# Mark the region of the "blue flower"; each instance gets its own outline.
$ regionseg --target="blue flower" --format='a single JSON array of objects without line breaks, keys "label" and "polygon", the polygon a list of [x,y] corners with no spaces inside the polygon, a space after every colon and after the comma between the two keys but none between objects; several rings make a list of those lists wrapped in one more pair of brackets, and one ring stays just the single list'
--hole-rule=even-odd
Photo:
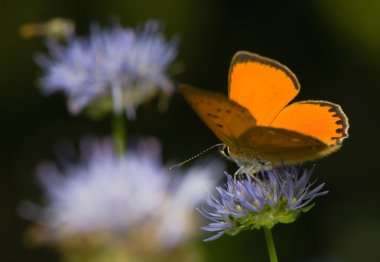
[{"label": "blue flower", "polygon": [[100,141],[88,139],[81,143],[81,159],[78,164],[61,157],[61,164],[57,165],[49,162],[41,165],[38,170],[38,176],[47,200],[43,208],[30,203],[23,207],[24,216],[37,222],[39,230],[38,238],[47,243],[55,243],[59,244],[78,243],[76,239],[92,240],[97,234],[101,236],[105,243],[99,242],[104,246],[112,245],[116,242],[130,243],[144,250],[147,246],[159,251],[173,249],[185,243],[194,236],[198,228],[194,211],[196,206],[205,199],[208,191],[217,181],[215,174],[221,171],[221,167],[216,163],[191,168],[186,172],[177,172],[171,175],[167,168],[162,165],[160,159],[160,147],[157,141],[151,139],[140,141],[134,150],[130,150],[122,157],[115,155],[111,141]]},{"label": "blue flower", "polygon": [[142,103],[148,101],[161,92],[168,96],[173,92],[174,86],[167,73],[169,68],[177,55],[177,46],[178,42],[175,38],[167,41],[162,32],[160,24],[156,21],[147,21],[141,31],[130,28],[125,28],[115,25],[109,29],[102,29],[94,25],[88,38],[71,37],[65,46],[51,39],[48,43],[49,55],[39,55],[36,62],[44,69],[45,73],[40,81],[42,90],[48,94],[58,91],[64,92],[68,99],[68,108],[73,115],[92,105],[93,110],[102,111],[112,110],[117,114],[125,111],[130,118],[134,118],[136,107]]},{"label": "blue flower", "polygon": [[294,166],[292,167],[282,167],[268,171],[264,171],[253,177],[246,175],[245,179],[235,181],[230,175],[226,174],[227,178],[226,188],[216,187],[219,197],[209,196],[207,200],[207,204],[211,209],[208,210],[203,207],[197,210],[206,218],[212,221],[208,226],[201,227],[203,230],[218,233],[204,241],[208,241],[216,239],[224,234],[235,235],[244,230],[259,229],[262,227],[272,228],[276,223],[290,223],[295,221],[302,212],[307,212],[313,206],[312,201],[317,197],[326,194],[328,191],[321,191],[325,184],[321,184],[313,188],[315,181],[311,183],[309,182],[312,170],[302,170]]}]

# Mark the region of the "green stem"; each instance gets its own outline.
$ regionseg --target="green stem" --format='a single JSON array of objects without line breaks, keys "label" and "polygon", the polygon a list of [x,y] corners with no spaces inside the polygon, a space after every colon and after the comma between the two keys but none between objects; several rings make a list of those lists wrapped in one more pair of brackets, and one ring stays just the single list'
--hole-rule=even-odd
[{"label": "green stem", "polygon": [[278,262],[277,256],[272,234],[270,229],[266,227],[263,227],[267,246],[270,259],[270,262]]},{"label": "green stem", "polygon": [[125,153],[126,147],[126,139],[127,135],[126,132],[125,117],[123,113],[119,114],[115,114],[113,115],[112,124],[112,129],[113,139],[116,151],[118,155],[122,155]]}]

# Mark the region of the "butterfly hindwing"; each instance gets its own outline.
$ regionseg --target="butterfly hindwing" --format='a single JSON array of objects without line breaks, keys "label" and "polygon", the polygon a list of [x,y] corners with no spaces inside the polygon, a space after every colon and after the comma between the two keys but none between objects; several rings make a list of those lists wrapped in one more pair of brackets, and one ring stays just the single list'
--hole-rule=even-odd
[{"label": "butterfly hindwing", "polygon": [[277,128],[283,128],[314,137],[322,141],[328,145],[340,145],[343,139],[348,138],[348,126],[349,128],[348,120],[339,105],[325,101],[316,101],[311,100],[307,101],[303,101],[291,104],[283,109],[272,122],[270,126]]},{"label": "butterfly hindwing", "polygon": [[269,161],[275,164],[286,164],[297,163],[320,158],[338,149],[340,146],[331,146],[327,145],[319,139],[286,129],[259,126],[255,126],[243,133],[239,140],[239,145],[240,151],[236,153],[238,157],[246,159],[257,158],[265,161]]},{"label": "butterfly hindwing", "polygon": [[193,109],[221,141],[230,146],[232,146],[237,143],[236,141],[240,135],[250,128],[255,125],[256,121],[247,110],[236,103],[230,100],[226,97],[218,93],[207,91],[197,88],[185,85],[181,85],[180,89],[182,94]]},{"label": "butterfly hindwing", "polygon": [[268,126],[279,112],[299,93],[300,86],[296,77],[287,67],[274,60],[255,54],[244,51],[238,51],[232,59],[229,76],[229,98],[248,109],[251,114],[256,118],[257,125]]}]

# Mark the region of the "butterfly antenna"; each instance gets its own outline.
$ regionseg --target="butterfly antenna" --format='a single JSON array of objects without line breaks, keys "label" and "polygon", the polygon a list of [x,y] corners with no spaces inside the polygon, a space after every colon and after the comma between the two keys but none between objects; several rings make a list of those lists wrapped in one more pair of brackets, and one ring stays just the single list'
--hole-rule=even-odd
[{"label": "butterfly antenna", "polygon": [[225,145],[222,143],[218,144],[217,144],[210,147],[195,155],[184,161],[169,167],[169,170],[171,170],[175,168],[179,167],[193,160],[209,151],[215,148],[223,149],[221,148]]}]

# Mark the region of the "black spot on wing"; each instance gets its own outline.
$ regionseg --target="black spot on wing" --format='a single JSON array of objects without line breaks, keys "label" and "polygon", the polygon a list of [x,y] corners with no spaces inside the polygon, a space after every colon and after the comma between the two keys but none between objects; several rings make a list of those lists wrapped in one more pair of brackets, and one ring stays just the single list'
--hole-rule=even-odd
[{"label": "black spot on wing", "polygon": [[219,119],[219,116],[215,114],[210,113],[206,113],[207,116],[212,118],[215,119]]}]

